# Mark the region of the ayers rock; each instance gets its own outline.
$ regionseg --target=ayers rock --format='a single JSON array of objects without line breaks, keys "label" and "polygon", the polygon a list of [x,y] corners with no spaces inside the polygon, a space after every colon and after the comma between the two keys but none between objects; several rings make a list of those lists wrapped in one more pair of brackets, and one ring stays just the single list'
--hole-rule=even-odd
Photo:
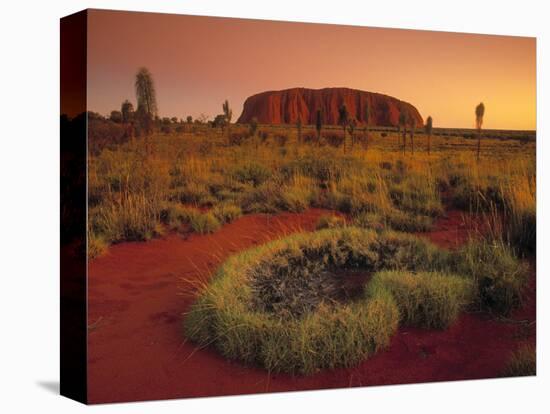
[{"label": "ayers rock", "polygon": [[244,104],[243,111],[237,122],[242,123],[249,123],[255,116],[261,124],[295,124],[300,117],[303,124],[314,124],[317,108],[322,110],[324,124],[334,125],[338,124],[338,109],[343,103],[347,106],[350,116],[356,119],[359,124],[364,124],[364,109],[367,102],[370,110],[369,121],[370,126],[397,126],[400,110],[403,109],[416,119],[417,126],[423,126],[423,120],[418,110],[411,104],[390,96],[377,93],[339,87],[319,89],[294,88],[278,91],[267,91],[248,97]]}]

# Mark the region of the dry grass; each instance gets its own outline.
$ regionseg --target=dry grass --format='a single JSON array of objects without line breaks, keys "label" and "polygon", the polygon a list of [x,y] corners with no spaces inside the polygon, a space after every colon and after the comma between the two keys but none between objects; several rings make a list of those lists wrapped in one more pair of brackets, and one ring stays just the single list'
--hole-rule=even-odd
[{"label": "dry grass", "polygon": [[[238,207],[243,213],[290,211],[299,212],[311,206],[328,208],[350,214],[356,223],[392,228],[404,231],[428,230],[434,218],[442,214],[445,202],[472,212],[491,214],[494,210],[505,223],[495,227],[500,237],[522,254],[533,254],[535,250],[536,230],[535,203],[535,148],[533,142],[484,138],[482,149],[482,160],[478,163],[475,158],[475,140],[467,139],[453,132],[454,136],[433,135],[431,156],[425,150],[427,137],[417,133],[415,154],[402,154],[395,132],[390,129],[370,132],[368,149],[356,144],[344,154],[343,149],[312,140],[298,145],[296,128],[292,126],[261,126],[258,136],[245,139],[238,145],[229,145],[219,129],[194,126],[190,130],[168,135],[161,134],[152,137],[153,155],[146,158],[143,142],[125,143],[90,157],[89,172],[90,219],[95,233],[109,243],[131,240],[145,240],[155,236],[161,210],[167,203],[211,210],[219,222],[224,223],[238,216]],[[323,136],[339,135],[339,128],[325,127]],[[236,206],[230,217],[221,212],[225,205]],[[303,126],[304,137],[316,134],[311,126]],[[286,139],[260,139],[264,135]],[[236,133],[247,128],[236,127],[231,130]]]}]

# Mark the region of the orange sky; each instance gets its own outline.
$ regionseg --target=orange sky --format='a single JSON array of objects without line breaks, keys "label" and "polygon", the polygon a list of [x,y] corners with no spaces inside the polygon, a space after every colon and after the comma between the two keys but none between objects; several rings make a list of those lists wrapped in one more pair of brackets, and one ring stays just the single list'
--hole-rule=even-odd
[{"label": "orange sky", "polygon": [[156,86],[160,116],[195,117],[203,112],[211,117],[221,112],[222,102],[228,98],[233,108],[235,121],[241,113],[244,100],[250,95],[263,91],[300,87],[317,88],[342,86],[387,94],[409,102],[416,106],[424,118],[431,114],[435,127],[474,127],[474,108],[482,100],[486,107],[484,127],[499,129],[536,129],[536,44],[534,38],[480,35],[313,24],[295,23],[158,14],[91,10],[89,16],[88,61],[88,108],[105,114],[120,107],[120,103],[127,98],[135,104],[133,85],[135,73],[140,66],[145,66],[152,72]]}]

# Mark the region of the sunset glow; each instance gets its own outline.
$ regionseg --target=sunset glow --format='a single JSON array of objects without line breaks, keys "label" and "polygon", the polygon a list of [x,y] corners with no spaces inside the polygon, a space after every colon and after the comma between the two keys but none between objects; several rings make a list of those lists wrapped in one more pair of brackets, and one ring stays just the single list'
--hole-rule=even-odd
[{"label": "sunset glow", "polygon": [[481,101],[486,107],[484,127],[498,129],[536,129],[536,40],[532,38],[481,35],[283,22],[92,10],[89,14],[88,63],[88,109],[105,114],[119,108],[122,101],[127,98],[135,104],[133,81],[138,68],[145,65],[153,74],[156,85],[160,116],[196,117],[203,113],[212,117],[221,112],[222,101],[229,99],[237,119],[246,97],[263,91],[300,87],[314,88],[347,87],[391,95],[416,106],[424,119],[431,114],[435,126],[473,128],[475,119],[474,108]]}]

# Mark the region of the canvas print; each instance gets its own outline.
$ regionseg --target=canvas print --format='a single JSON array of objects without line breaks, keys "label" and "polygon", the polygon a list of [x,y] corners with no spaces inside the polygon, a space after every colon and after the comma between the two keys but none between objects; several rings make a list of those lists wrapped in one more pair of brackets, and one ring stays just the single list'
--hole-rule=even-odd
[{"label": "canvas print", "polygon": [[[61,265],[65,281],[65,304],[73,309],[62,332],[62,351],[79,363],[80,392],[87,403],[100,403],[525,376],[536,375],[536,42],[534,38],[98,10],[89,10],[62,20],[62,46],[83,39],[62,62],[62,148],[69,148],[62,159],[67,240],[81,238],[61,250],[67,264],[80,254],[80,272],[71,272],[69,264]],[[68,300],[78,291],[84,303]],[[79,88],[86,100],[70,92]]]}]

